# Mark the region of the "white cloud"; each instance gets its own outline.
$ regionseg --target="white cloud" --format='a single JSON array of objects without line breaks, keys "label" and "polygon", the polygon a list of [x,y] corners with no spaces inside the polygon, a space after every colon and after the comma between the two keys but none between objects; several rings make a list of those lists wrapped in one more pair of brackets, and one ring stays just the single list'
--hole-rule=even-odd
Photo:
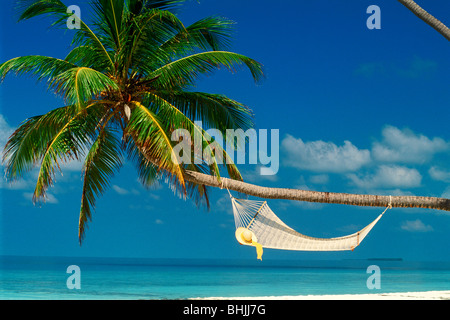
[{"label": "white cloud", "polygon": [[71,160],[67,162],[62,162],[60,165],[61,171],[63,172],[67,170],[68,171],[77,171],[81,172],[83,167],[83,163],[84,159],[82,160]]},{"label": "white cloud", "polygon": [[343,146],[338,146],[331,142],[325,142],[320,140],[305,143],[301,138],[297,139],[288,134],[282,141],[282,147],[287,156],[285,161],[286,165],[303,170],[308,170],[316,172],[331,172],[336,173],[351,172],[359,170],[362,166],[370,162],[370,150],[361,150],[356,147],[349,141],[345,141]]},{"label": "white cloud", "polygon": [[[331,142],[325,142],[320,140],[306,142],[301,139],[288,135],[282,140],[282,149],[284,153],[284,165],[302,170],[318,173],[309,176],[308,182],[315,185],[323,185],[329,183],[332,177],[328,173],[342,174],[349,180],[351,185],[369,192],[405,194],[404,189],[421,187],[423,177],[421,172],[423,164],[429,163],[436,154],[450,151],[450,143],[439,137],[432,138],[414,132],[408,129],[401,129],[388,125],[382,131],[382,138],[373,143],[370,150],[359,148],[349,141],[345,141],[341,146]],[[446,182],[450,182],[450,173],[447,168],[434,166],[429,169],[428,173],[432,179]]]},{"label": "white cloud", "polygon": [[118,193],[120,195],[125,195],[129,193],[129,191],[116,185],[113,185],[112,187],[114,191]]},{"label": "white cloud", "polygon": [[390,189],[380,190],[380,192],[375,192],[381,195],[401,196],[415,196],[417,195],[410,191],[407,191],[403,190],[396,188],[398,189]]},{"label": "white cloud", "polygon": [[432,226],[428,225],[425,225],[421,220],[417,219],[418,220],[410,221],[404,221],[401,226],[401,229],[406,231],[413,232],[428,232],[433,231],[433,230]]},{"label": "white cloud", "polygon": [[435,166],[434,166],[430,168],[428,172],[432,179],[445,182],[450,183],[450,171],[446,171]]},{"label": "white cloud", "polygon": [[[322,203],[315,202],[299,201],[285,201],[280,203],[276,206],[276,210],[289,210],[292,208],[296,209],[295,208],[303,210],[320,210],[324,208],[326,206]],[[302,185],[294,187],[297,189],[304,190],[309,190],[307,186],[300,186]]]},{"label": "white cloud", "polygon": [[441,197],[443,198],[450,199],[450,186],[446,188]]},{"label": "white cloud", "polygon": [[219,199],[217,199],[215,206],[215,210],[221,211],[233,216],[233,211],[229,195],[226,193],[227,194],[223,194]]},{"label": "white cloud", "polygon": [[[148,197],[147,196],[150,198],[154,200],[160,200],[161,196],[160,198],[160,195],[153,193],[148,193],[144,196]],[[135,194],[134,192],[133,194]]]},{"label": "white cloud", "polygon": [[386,73],[387,69],[385,65],[383,63],[379,62],[366,62],[368,63],[363,63],[358,66],[355,70],[355,74],[367,77],[371,77],[375,75],[387,74]]},{"label": "white cloud", "polygon": [[389,165],[380,165],[374,174],[361,175],[349,174],[347,176],[352,182],[352,183],[358,187],[366,189],[385,188],[399,188],[406,187],[408,188],[420,186],[422,177],[418,170],[401,166]]},{"label": "white cloud", "polygon": [[155,222],[155,224],[161,225],[165,223],[161,220],[159,219],[156,219]]},{"label": "white cloud", "polygon": [[383,62],[368,62],[360,64],[355,70],[356,75],[364,76],[369,78],[375,76],[387,76],[392,77],[392,74],[402,78],[416,79],[428,76],[433,74],[433,72],[437,69],[438,65],[435,61],[414,56],[410,59],[405,61],[404,65],[399,67],[398,64],[391,64]]},{"label": "white cloud", "polygon": [[374,142],[372,149],[372,155],[374,160],[382,162],[418,164],[422,164],[428,161],[437,153],[450,150],[450,144],[438,137],[431,139],[421,134],[416,134],[408,129],[401,130],[392,126],[386,126],[382,132],[383,140],[380,142]]},{"label": "white cloud", "polygon": [[437,64],[435,61],[418,57],[419,56],[414,56],[413,58],[405,68],[400,68],[396,70],[398,75],[408,78],[415,79],[423,77],[433,72],[437,68]]},{"label": "white cloud", "polygon": [[274,182],[278,180],[276,173],[271,170],[270,168],[266,167],[265,166],[266,170],[271,171],[274,173],[270,175],[262,175],[261,172],[261,168],[263,168],[263,166],[255,166],[254,170],[252,171],[246,171],[242,173],[244,178],[249,181],[252,182],[256,182],[254,183],[265,181],[270,181]]},{"label": "white cloud", "polygon": [[326,174],[321,174],[319,175],[314,175],[309,178],[309,181],[314,184],[319,184],[323,185],[328,183],[329,181],[329,176]]},{"label": "white cloud", "polygon": [[10,136],[14,131],[14,129],[8,124],[6,120],[2,114],[0,114],[0,147],[2,151],[5,145],[6,145],[7,141]]},{"label": "white cloud", "polygon": [[[364,149],[360,149],[354,145],[349,141],[345,141],[343,145],[337,145],[332,142],[326,142],[321,140],[305,142],[301,139],[288,135],[282,140],[282,149],[285,154],[285,165],[299,169],[316,172],[331,173],[346,173],[358,171],[364,166],[381,164],[385,163],[400,164],[423,164],[430,161],[435,154],[450,151],[450,143],[439,137],[430,138],[422,134],[417,134],[408,129],[401,129],[388,125],[382,131],[382,139],[373,143],[371,150]],[[437,177],[437,172],[434,168],[430,173]],[[448,172],[444,175],[448,179]]]},{"label": "white cloud", "polygon": [[17,190],[24,190],[29,189],[35,186],[35,182],[34,184],[31,180],[25,179],[21,179],[16,181],[10,182],[7,181],[6,178],[2,177],[0,181],[0,189]]}]

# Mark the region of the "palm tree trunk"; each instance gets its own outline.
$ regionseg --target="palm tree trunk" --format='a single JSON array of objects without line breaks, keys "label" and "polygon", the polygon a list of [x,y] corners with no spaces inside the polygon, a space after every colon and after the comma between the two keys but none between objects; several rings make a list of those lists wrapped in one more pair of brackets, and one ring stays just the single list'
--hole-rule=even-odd
[{"label": "palm tree trunk", "polygon": [[447,27],[440,21],[434,17],[426,11],[420,7],[417,3],[412,0],[397,0],[411,11],[418,17],[432,27],[442,35],[448,40],[450,41],[450,29]]},{"label": "palm tree trunk", "polygon": [[384,196],[323,192],[310,191],[282,188],[275,188],[263,187],[239,181],[226,178],[221,178],[221,183],[213,176],[191,171],[185,171],[185,179],[194,183],[213,187],[226,188],[241,193],[257,197],[268,199],[280,199],[304,201],[308,202],[327,203],[362,206],[388,207],[389,203],[392,207],[415,208],[425,208],[450,211],[450,199],[431,197],[407,196]]}]

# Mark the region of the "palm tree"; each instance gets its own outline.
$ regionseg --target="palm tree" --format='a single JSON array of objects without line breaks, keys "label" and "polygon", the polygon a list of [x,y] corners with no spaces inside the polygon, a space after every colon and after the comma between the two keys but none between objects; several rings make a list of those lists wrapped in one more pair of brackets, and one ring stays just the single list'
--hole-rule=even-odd
[{"label": "palm tree", "polygon": [[[79,223],[79,240],[83,239],[87,222],[91,217],[96,198],[105,191],[110,179],[121,167],[126,157],[135,163],[140,179],[145,186],[150,186],[159,179],[165,179],[179,194],[209,206],[206,186],[185,180],[185,171],[203,172],[220,178],[220,170],[212,147],[209,162],[186,164],[177,161],[170,135],[176,129],[186,129],[191,135],[198,134],[203,135],[203,150],[210,143],[205,131],[193,121],[201,120],[202,124],[225,132],[226,128],[245,129],[253,127],[252,114],[248,107],[223,95],[191,91],[197,77],[221,68],[233,71],[242,66],[247,67],[257,82],[263,77],[262,65],[246,56],[227,51],[230,42],[232,22],[224,18],[214,17],[204,18],[186,27],[171,10],[182,0],[94,0],[90,2],[93,10],[93,21],[89,25],[82,19],[73,39],[73,48],[64,59],[42,56],[25,56],[14,58],[0,65],[0,78],[4,79],[8,73],[29,74],[47,82],[50,90],[63,97],[66,105],[44,114],[27,119],[10,137],[5,147],[3,160],[6,165],[6,177],[13,182],[36,165],[40,166],[33,201],[45,200],[45,195],[61,162],[84,158],[83,185]],[[54,18],[54,25],[65,25],[72,12],[59,0],[19,0],[20,20],[46,15]],[[225,166],[230,177],[243,180],[235,164],[227,162]]]},{"label": "palm tree", "polygon": [[[65,99],[66,105],[39,116],[29,118],[12,134],[5,147],[3,160],[6,165],[6,177],[14,181],[39,164],[39,173],[33,197],[34,202],[45,199],[45,194],[62,162],[74,159],[84,159],[83,174],[83,185],[79,223],[79,238],[81,243],[97,197],[105,191],[111,178],[120,168],[126,158],[135,163],[140,180],[146,187],[163,178],[181,195],[208,206],[207,186],[226,188],[258,197],[367,206],[424,207],[450,211],[450,200],[430,197],[395,197],[325,193],[309,191],[261,187],[244,183],[238,168],[227,160],[224,165],[230,178],[221,178],[221,173],[216,156],[229,157],[220,147],[210,154],[212,161],[187,164],[174,160],[174,143],[171,139],[172,131],[181,128],[204,137],[202,150],[207,150],[211,140],[203,129],[196,125],[195,120],[224,132],[228,129],[247,129],[253,127],[252,114],[248,107],[223,95],[191,91],[198,76],[223,68],[233,71],[240,66],[247,66],[256,82],[263,78],[262,64],[242,55],[226,51],[229,44],[232,21],[216,17],[205,18],[187,27],[170,11],[182,0],[92,0],[94,19],[90,25],[80,20],[80,29],[76,31],[73,41],[74,47],[64,59],[41,56],[27,56],[15,58],[0,65],[0,81],[10,72],[18,74],[31,74],[48,83],[50,89]],[[21,20],[47,14],[55,19],[54,25],[65,24],[71,14],[60,0],[20,0]]]}]

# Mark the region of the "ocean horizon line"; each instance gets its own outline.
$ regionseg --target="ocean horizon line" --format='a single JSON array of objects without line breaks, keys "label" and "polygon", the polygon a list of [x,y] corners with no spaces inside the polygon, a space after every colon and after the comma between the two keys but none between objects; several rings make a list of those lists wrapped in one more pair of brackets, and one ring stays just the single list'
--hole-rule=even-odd
[{"label": "ocean horizon line", "polygon": [[29,263],[76,264],[111,265],[146,266],[144,265],[153,266],[218,267],[252,267],[269,268],[273,267],[278,268],[305,268],[332,269],[336,268],[351,269],[364,269],[371,265],[379,265],[384,268],[391,269],[403,268],[410,269],[450,269],[450,261],[446,260],[432,260],[420,261],[408,260],[398,257],[375,257],[351,259],[266,259],[262,262],[255,259],[225,258],[189,258],[173,257],[169,258],[147,257],[112,257],[90,256],[45,256],[23,255],[0,255],[0,263]]}]

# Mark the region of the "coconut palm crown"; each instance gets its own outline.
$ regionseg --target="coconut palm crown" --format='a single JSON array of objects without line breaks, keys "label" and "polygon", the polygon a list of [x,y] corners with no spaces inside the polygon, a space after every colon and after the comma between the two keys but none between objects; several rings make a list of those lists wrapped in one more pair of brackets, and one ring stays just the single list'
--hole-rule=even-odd
[{"label": "coconut palm crown", "polygon": [[[96,199],[105,191],[111,178],[127,160],[135,164],[141,182],[148,187],[162,178],[184,197],[193,199],[196,203],[209,205],[206,186],[186,181],[185,170],[213,175],[220,180],[220,163],[216,162],[217,144],[209,162],[180,163],[174,153],[175,142],[171,139],[173,130],[183,128],[192,135],[199,134],[203,137],[203,146],[206,151],[212,140],[194,121],[201,120],[205,127],[213,127],[223,132],[227,129],[247,129],[253,127],[252,114],[248,107],[223,95],[198,92],[193,90],[198,77],[222,68],[235,72],[240,66],[248,68],[256,82],[263,78],[262,65],[246,56],[228,51],[231,39],[232,21],[218,17],[210,17],[202,19],[186,27],[172,11],[183,1],[143,0],[90,0],[92,20],[88,23],[79,18],[79,29],[73,30],[72,50],[62,59],[38,55],[18,57],[0,64],[0,81],[9,73],[32,75],[47,83],[50,90],[63,98],[65,105],[24,121],[10,137],[4,149],[3,159],[6,169],[6,178],[12,182],[37,166],[39,171],[33,198],[34,202],[45,201],[46,193],[62,163],[76,159],[83,161],[83,181],[79,222],[79,241],[84,238],[87,222],[91,220]],[[53,19],[53,27],[65,26],[72,13],[61,0],[19,0],[18,7],[21,21],[45,14]],[[224,165],[231,179],[243,180],[235,164],[227,161]],[[223,149],[219,149],[222,156],[228,157]]]}]

